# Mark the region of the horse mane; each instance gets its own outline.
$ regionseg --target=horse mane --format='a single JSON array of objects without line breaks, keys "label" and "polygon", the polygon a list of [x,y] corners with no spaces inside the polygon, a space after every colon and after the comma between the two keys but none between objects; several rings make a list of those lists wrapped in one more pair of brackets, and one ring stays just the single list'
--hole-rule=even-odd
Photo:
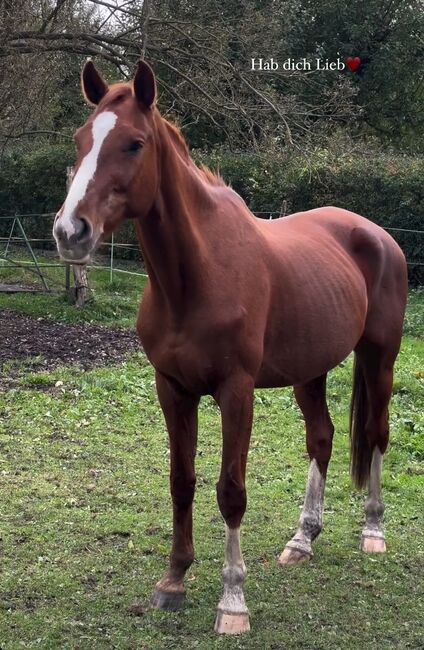
[{"label": "horse mane", "polygon": [[224,180],[220,174],[214,172],[204,165],[199,168],[199,171],[205,180],[209,182],[211,185],[218,186],[227,186],[227,184]]},{"label": "horse mane", "polygon": [[163,122],[166,126],[167,132],[176,148],[186,161],[192,163],[204,181],[213,186],[226,186],[224,179],[218,174],[213,172],[205,165],[198,167],[190,157],[188,146],[179,128],[174,124],[162,117]]}]

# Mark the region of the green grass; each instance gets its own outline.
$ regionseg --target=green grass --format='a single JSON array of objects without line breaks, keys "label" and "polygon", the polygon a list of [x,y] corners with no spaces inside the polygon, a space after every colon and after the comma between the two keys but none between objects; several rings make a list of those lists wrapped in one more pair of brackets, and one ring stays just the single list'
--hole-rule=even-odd
[{"label": "green grass", "polygon": [[[295,529],[303,497],[307,468],[302,422],[290,389],[256,392],[255,419],[248,468],[248,506],[242,529],[242,546],[249,573],[244,590],[251,615],[252,633],[239,638],[221,638],[212,633],[216,607],[221,594],[221,571],[224,547],[224,531],[215,496],[221,447],[218,409],[209,397],[201,401],[194,527],[197,559],[188,573],[186,608],[177,614],[151,610],[148,605],[153,586],[165,569],[171,540],[171,510],[168,486],[168,444],[162,416],[156,400],[152,371],[143,354],[134,355],[121,365],[84,372],[74,368],[63,368],[47,373],[35,373],[23,363],[17,387],[0,396],[0,474],[2,481],[0,512],[0,649],[5,650],[24,648],[100,650],[107,649],[226,648],[303,650],[424,648],[424,521],[423,504],[424,470],[424,341],[420,340],[423,294],[412,294],[404,340],[397,367],[391,411],[392,436],[383,471],[387,555],[370,557],[358,551],[365,496],[352,488],[348,473],[348,409],[351,387],[351,358],[330,374],[328,396],[336,432],[326,492],[325,524],[310,564],[282,569],[275,560]],[[22,296],[13,296],[7,306],[73,321],[75,316],[53,296],[30,297],[24,305]],[[77,313],[89,320],[112,323],[112,315],[100,316],[104,291],[96,302]],[[139,618],[130,614],[127,607],[137,600],[145,609]]]},{"label": "green grass", "polygon": [[[146,281],[146,277],[133,276],[115,271],[111,284],[109,270],[94,269],[89,271],[90,300],[84,308],[80,309],[75,308],[64,294],[65,278],[64,266],[53,269],[49,268],[45,269],[48,285],[52,292],[34,295],[29,293],[5,294],[0,293],[0,309],[12,309],[36,317],[46,317],[67,322],[94,322],[110,326],[120,326],[134,327],[140,298]],[[34,273],[28,270],[5,268],[0,264],[0,282],[20,283],[31,286],[40,284]],[[140,273],[144,270],[138,265],[120,260],[116,262],[118,267],[132,270]],[[52,259],[39,257],[40,262],[52,262]],[[21,253],[20,258],[26,257]]]},{"label": "green grass", "polygon": [[405,320],[404,333],[409,334],[424,339],[424,287],[420,287],[409,292],[408,303]]}]

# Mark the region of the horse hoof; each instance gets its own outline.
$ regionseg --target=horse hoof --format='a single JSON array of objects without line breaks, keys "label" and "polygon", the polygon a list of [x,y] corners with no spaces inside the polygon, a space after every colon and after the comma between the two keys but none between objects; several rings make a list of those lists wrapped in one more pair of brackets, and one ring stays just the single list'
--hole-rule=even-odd
[{"label": "horse hoof", "polygon": [[183,606],[185,599],[185,592],[168,592],[156,590],[153,594],[151,601],[151,607],[157,608],[169,611],[176,611],[180,610]]},{"label": "horse hoof", "polygon": [[241,613],[233,614],[222,611],[218,609],[214,630],[219,634],[229,634],[236,635],[241,634],[250,630],[249,613]]},{"label": "horse hoof", "polygon": [[280,565],[293,565],[302,563],[308,561],[312,558],[312,554],[302,550],[289,547],[286,547],[280,556],[278,561]]},{"label": "horse hoof", "polygon": [[361,550],[366,553],[382,553],[386,552],[386,546],[384,538],[380,537],[371,537],[363,536],[361,540]]}]

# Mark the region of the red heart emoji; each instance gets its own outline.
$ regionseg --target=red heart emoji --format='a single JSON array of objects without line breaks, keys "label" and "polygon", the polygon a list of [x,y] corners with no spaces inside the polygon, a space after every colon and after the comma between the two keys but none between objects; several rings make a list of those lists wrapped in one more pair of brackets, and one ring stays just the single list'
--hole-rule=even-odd
[{"label": "red heart emoji", "polygon": [[358,57],[348,57],[346,60],[347,65],[351,71],[355,71],[360,67],[361,63],[361,59]]}]

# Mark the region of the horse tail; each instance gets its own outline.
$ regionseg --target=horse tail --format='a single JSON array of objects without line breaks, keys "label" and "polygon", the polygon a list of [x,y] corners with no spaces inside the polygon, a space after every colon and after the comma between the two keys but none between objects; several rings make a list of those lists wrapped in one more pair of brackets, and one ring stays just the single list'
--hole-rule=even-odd
[{"label": "horse tail", "polygon": [[353,371],[353,388],[350,411],[350,432],[351,446],[350,471],[353,482],[359,488],[365,487],[369,478],[371,459],[372,454],[365,431],[368,414],[368,398],[364,375],[360,362],[355,352]]}]

